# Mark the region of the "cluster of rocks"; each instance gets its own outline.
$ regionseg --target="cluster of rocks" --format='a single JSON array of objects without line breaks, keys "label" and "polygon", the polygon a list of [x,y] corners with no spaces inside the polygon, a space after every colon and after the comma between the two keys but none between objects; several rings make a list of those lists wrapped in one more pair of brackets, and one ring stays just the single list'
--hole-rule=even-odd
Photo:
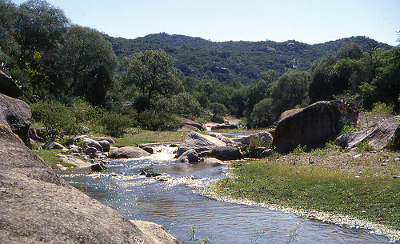
[{"label": "cluster of rocks", "polygon": [[62,154],[70,154],[74,156],[81,157],[85,160],[96,158],[106,158],[112,146],[116,142],[112,138],[104,137],[94,137],[90,138],[86,135],[82,135],[74,138],[67,139],[64,145],[54,141],[50,143],[47,147],[48,150],[59,149]]},{"label": "cluster of rocks", "polygon": [[71,186],[54,172],[47,164],[30,149],[31,145],[28,131],[31,124],[31,110],[27,103],[9,96],[18,97],[21,93],[19,88],[11,78],[0,72],[0,110],[0,169],[1,173],[0,180],[0,243],[155,243],[177,243],[176,239],[165,231],[160,225],[141,221],[132,221],[115,210],[100,203]]},{"label": "cluster of rocks", "polygon": [[[268,132],[262,132],[244,137],[240,138],[240,143],[235,143],[230,139],[216,133],[212,133],[205,135],[195,132],[189,133],[178,149],[176,157],[179,162],[188,162],[190,163],[202,161],[206,158],[215,158],[219,160],[236,160],[244,157],[261,158],[270,156],[272,152],[271,148],[280,153],[286,153],[291,151],[300,145],[305,146],[309,149],[324,146],[327,141],[334,140],[337,136],[340,128],[346,123],[353,123],[357,121],[357,117],[353,111],[344,111],[343,104],[341,101],[330,101],[328,102],[317,102],[305,108],[300,109],[288,110],[282,114],[275,130]],[[359,143],[366,141],[377,150],[386,149],[400,149],[400,116],[392,116],[381,121],[363,131],[342,135],[335,140],[335,144],[345,147],[352,148]],[[243,150],[245,147],[247,151]]]}]

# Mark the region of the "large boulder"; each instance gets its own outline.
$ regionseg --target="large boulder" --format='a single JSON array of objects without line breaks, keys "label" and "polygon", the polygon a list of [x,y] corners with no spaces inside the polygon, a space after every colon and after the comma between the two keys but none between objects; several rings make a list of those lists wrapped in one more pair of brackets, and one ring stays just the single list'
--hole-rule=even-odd
[{"label": "large boulder", "polygon": [[3,94],[0,94],[0,123],[5,125],[9,127],[14,133],[18,135],[21,140],[30,148],[31,147],[29,135],[29,127],[30,129],[32,115],[30,107],[24,102],[18,99],[12,98]]},{"label": "large boulder", "polygon": [[115,142],[112,138],[108,137],[93,137],[92,139],[99,142],[102,141],[107,141],[111,144],[115,144]]},{"label": "large boulder", "polygon": [[211,132],[208,134],[213,137],[215,137],[220,140],[227,144],[228,145],[234,145],[235,143],[234,141],[230,139],[219,133]]},{"label": "large boulder", "polygon": [[214,147],[219,146],[227,146],[227,144],[219,139],[208,135],[204,135],[197,132],[190,132],[185,138],[181,144],[178,149],[177,156],[178,157],[180,156],[185,152],[191,149],[193,149],[198,153],[200,153],[206,151],[211,151]]},{"label": "large boulder", "polygon": [[293,114],[280,120],[275,130],[272,145],[276,147],[276,152],[285,153],[294,149],[299,145],[313,146],[324,143],[336,135],[337,131],[336,130],[340,120],[340,108],[339,110],[340,101],[333,101],[329,102],[317,102],[305,108],[298,110]]},{"label": "large boulder", "polygon": [[176,161],[182,163],[192,163],[199,162],[199,158],[198,153],[193,149],[191,149],[185,152],[180,156],[178,158]]},{"label": "large boulder", "polygon": [[2,71],[0,69],[0,93],[4,94],[11,97],[16,98],[20,97],[23,94],[21,89],[11,77],[7,75]]},{"label": "large boulder", "polygon": [[69,185],[60,177],[42,160],[19,140],[6,125],[0,125],[0,184],[1,188],[0,195],[0,243],[177,243],[176,239],[169,235],[160,228],[143,228],[142,224],[137,225],[113,209],[102,204]]},{"label": "large boulder", "polygon": [[267,144],[271,143],[273,139],[271,133],[264,131],[266,132],[261,132],[254,134],[242,137],[241,139],[240,137],[240,142],[247,145],[251,144],[251,141],[254,140],[260,140],[262,143]]},{"label": "large boulder", "polygon": [[152,155],[139,147],[129,146],[125,146],[127,147],[123,147],[112,150],[109,154],[109,158],[137,158]]},{"label": "large boulder", "polygon": [[243,157],[243,156],[239,149],[235,147],[231,146],[217,146],[212,149],[210,154],[209,157],[213,157],[223,161],[226,160],[233,160],[242,159]]},{"label": "large boulder", "polygon": [[99,151],[101,152],[103,151],[103,147],[102,146],[99,142],[92,139],[87,138],[83,138],[83,141],[86,147],[90,147],[95,148]]},{"label": "large boulder", "polygon": [[361,143],[367,141],[369,145],[373,146],[376,150],[380,150],[385,148],[390,149],[400,149],[400,116],[389,118],[381,121],[373,126],[362,131],[342,135],[335,140],[335,144],[344,147],[354,148],[357,143]]}]

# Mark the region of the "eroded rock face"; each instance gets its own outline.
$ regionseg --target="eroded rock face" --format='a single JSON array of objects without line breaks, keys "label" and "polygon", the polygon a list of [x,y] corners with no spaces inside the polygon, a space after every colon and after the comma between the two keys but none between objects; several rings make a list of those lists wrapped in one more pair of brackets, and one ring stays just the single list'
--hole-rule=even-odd
[{"label": "eroded rock face", "polygon": [[8,126],[14,133],[18,135],[21,140],[30,148],[29,129],[30,128],[32,115],[30,107],[24,102],[18,99],[12,98],[3,94],[0,94],[0,123]]},{"label": "eroded rock face", "polygon": [[21,89],[11,77],[6,75],[3,71],[0,70],[0,93],[4,94],[11,97],[16,98],[20,97],[23,94]]},{"label": "eroded rock face", "polygon": [[370,128],[364,130],[359,132],[351,133],[342,135],[335,140],[335,144],[342,147],[346,147],[353,148],[357,143],[361,143],[368,140],[369,145],[373,146],[376,150],[380,150],[385,148],[390,149],[400,149],[400,116],[396,116],[391,118],[385,119]]},{"label": "eroded rock face", "polygon": [[254,140],[259,140],[264,143],[267,144],[271,143],[273,139],[272,135],[268,132],[264,131],[266,132],[260,132],[256,134],[254,134],[240,138],[240,142],[247,145],[251,144],[251,141]]},{"label": "eroded rock face", "polygon": [[201,134],[196,132],[190,132],[185,138],[179,147],[177,157],[181,156],[183,153],[191,149],[193,149],[198,153],[205,151],[211,151],[214,147],[219,146],[227,146],[227,144],[219,139],[215,137],[210,136]]},{"label": "eroded rock face", "polygon": [[118,148],[114,150],[112,150],[109,154],[109,158],[135,158],[147,156],[152,155],[139,147],[128,146],[126,147]]},{"label": "eroded rock face", "polygon": [[332,101],[330,102],[317,102],[303,109],[294,111],[294,113],[280,120],[276,128],[272,145],[276,147],[276,152],[285,153],[293,149],[299,145],[303,145],[312,146],[324,143],[331,138],[336,135],[336,128],[340,120],[340,111],[339,109],[340,101]]},{"label": "eroded rock face", "polygon": [[166,233],[160,228],[142,229],[142,225],[138,226],[116,211],[92,199],[69,185],[52,171],[49,166],[28,148],[16,137],[6,125],[0,124],[0,184],[1,188],[0,195],[0,243],[38,243],[42,242],[55,243],[177,243],[176,239]]}]

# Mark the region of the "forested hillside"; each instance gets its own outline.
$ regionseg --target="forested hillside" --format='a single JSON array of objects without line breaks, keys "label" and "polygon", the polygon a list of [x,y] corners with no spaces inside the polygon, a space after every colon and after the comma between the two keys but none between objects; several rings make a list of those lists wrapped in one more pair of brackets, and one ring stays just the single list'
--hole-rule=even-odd
[{"label": "forested hillside", "polygon": [[164,33],[148,35],[144,37],[133,39],[115,38],[105,35],[105,39],[111,42],[115,53],[119,57],[124,56],[128,56],[140,51],[163,49],[174,58],[174,66],[180,70],[185,76],[190,76],[199,79],[206,77],[223,82],[229,79],[234,80],[246,85],[262,77],[261,73],[271,69],[276,71],[279,78],[287,69],[297,69],[303,71],[310,71],[313,63],[324,57],[332,57],[344,44],[353,43],[357,43],[366,49],[371,48],[371,44],[376,44],[378,48],[391,49],[390,45],[382,43],[377,43],[373,40],[366,37],[351,37],[319,44],[311,45],[291,40],[284,42],[265,41],[255,42],[248,42],[244,41],[236,42],[213,42],[196,37],[190,37],[182,35],[171,35]]},{"label": "forested hillside", "polygon": [[180,123],[182,117],[203,121],[209,120],[223,122],[223,116],[231,116],[248,121],[264,122],[265,126],[273,124],[282,112],[288,109],[305,106],[320,100],[343,99],[358,109],[371,109],[377,106],[384,107],[391,113],[400,113],[400,48],[377,42],[366,37],[353,37],[312,45],[291,40],[284,42],[265,41],[255,42],[216,42],[180,35],[154,34],[132,40],[111,37],[94,29],[72,24],[62,10],[42,0],[30,0],[18,6],[9,0],[0,0],[0,70],[13,77],[23,94],[22,99],[30,104],[33,110],[34,123],[46,127],[51,139],[61,134],[76,134],[91,131],[121,136],[131,128],[136,127],[157,130],[171,128]]}]

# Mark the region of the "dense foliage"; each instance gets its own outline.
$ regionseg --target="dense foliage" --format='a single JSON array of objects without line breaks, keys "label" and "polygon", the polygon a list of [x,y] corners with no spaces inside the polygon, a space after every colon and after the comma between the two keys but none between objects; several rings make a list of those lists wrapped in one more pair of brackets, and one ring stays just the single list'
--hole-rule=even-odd
[{"label": "dense foliage", "polygon": [[[80,126],[84,121],[72,111],[84,103],[86,111],[97,111],[88,121],[92,130],[121,136],[126,127],[137,126],[157,130],[179,124],[179,117],[206,120],[223,121],[223,117],[229,115],[251,121],[256,120],[268,125],[274,122],[284,110],[305,106],[314,101],[344,98],[354,101],[362,108],[372,108],[376,102],[384,103],[393,108],[392,112],[399,113],[399,47],[394,47],[363,37],[354,37],[313,45],[290,41],[280,43],[271,41],[251,42],[213,42],[198,38],[163,33],[150,35],[132,40],[111,37],[94,29],[71,24],[63,11],[42,0],[30,0],[18,6],[7,0],[0,0],[0,68],[15,79],[24,91],[23,99],[33,105],[35,121],[44,124],[54,133],[76,133],[89,125]],[[66,111],[46,115],[53,106],[55,111]],[[44,115],[58,117],[49,120]],[[68,121],[61,122],[51,121],[56,119]]]}]

